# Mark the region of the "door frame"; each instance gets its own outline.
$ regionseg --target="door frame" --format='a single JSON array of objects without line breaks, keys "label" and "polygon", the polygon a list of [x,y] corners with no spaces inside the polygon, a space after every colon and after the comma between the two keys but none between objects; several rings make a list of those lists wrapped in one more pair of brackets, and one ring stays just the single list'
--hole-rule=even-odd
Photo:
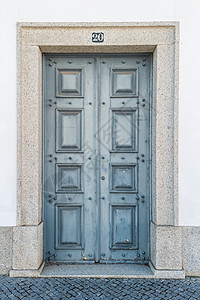
[{"label": "door frame", "polygon": [[[42,87],[42,53],[131,53],[148,52],[153,53],[153,87],[152,132],[152,207],[151,230],[151,264],[158,270],[182,270],[182,239],[181,230],[178,226],[178,90],[179,22],[141,22],[131,23],[17,23],[17,71],[18,85],[17,100],[18,104],[17,115],[18,119],[17,128],[18,142],[17,185],[17,226],[13,228],[13,275],[22,270],[27,270],[28,274],[33,271],[36,277],[43,267],[43,230],[42,207]],[[91,36],[93,32],[104,32],[105,39],[103,43],[93,43]]]}]

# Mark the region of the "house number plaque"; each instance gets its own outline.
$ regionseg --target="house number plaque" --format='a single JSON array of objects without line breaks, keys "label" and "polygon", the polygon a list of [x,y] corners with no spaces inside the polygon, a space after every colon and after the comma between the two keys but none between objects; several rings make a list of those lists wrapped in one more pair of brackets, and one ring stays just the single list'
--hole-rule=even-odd
[{"label": "house number plaque", "polygon": [[98,42],[96,43],[100,42],[103,42],[104,40],[104,33],[100,32],[101,33],[92,33],[92,42]]}]

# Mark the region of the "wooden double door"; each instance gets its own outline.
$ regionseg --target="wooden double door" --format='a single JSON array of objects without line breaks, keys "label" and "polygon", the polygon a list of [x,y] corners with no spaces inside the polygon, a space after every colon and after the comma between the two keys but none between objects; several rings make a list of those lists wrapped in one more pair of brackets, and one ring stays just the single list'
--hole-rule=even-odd
[{"label": "wooden double door", "polygon": [[149,252],[148,248],[149,240],[150,164],[150,102],[151,54],[125,55],[53,55],[45,54],[43,60],[44,90],[43,111],[43,184],[45,239],[45,261],[70,262],[144,262],[148,260]]}]

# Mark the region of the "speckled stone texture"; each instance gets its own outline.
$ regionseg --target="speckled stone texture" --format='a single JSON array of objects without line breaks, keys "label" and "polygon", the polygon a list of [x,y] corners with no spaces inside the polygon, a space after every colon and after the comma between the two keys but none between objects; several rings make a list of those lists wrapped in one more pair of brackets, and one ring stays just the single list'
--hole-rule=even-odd
[{"label": "speckled stone texture", "polygon": [[27,277],[25,278],[32,277],[40,277],[40,275],[44,267],[45,262],[44,261],[38,269],[35,269],[24,270],[20,269],[20,270],[15,269],[11,269],[9,273],[9,276],[12,277]]},{"label": "speckled stone texture", "polygon": [[153,178],[152,186],[153,210],[153,222],[159,225],[174,225],[176,221],[174,209],[176,200],[174,196],[174,152],[173,154],[174,146],[174,91],[174,45],[158,45],[154,54],[154,89],[153,118],[152,116],[153,128],[152,132],[153,134],[152,158],[153,164],[152,168]]},{"label": "speckled stone texture", "polygon": [[21,82],[27,84],[22,84],[20,88],[21,102],[21,120],[19,120],[20,129],[19,133],[22,141],[20,149],[20,160],[17,162],[20,163],[20,172],[19,176],[21,183],[21,196],[18,203],[18,219],[17,225],[36,225],[40,223],[41,219],[41,140],[41,120],[42,122],[41,113],[41,68],[41,53],[38,47],[34,46],[26,46],[21,48],[21,66],[23,66],[23,71],[21,74]]},{"label": "speckled stone texture", "polygon": [[23,43],[34,46],[43,45],[41,46],[50,45],[58,46],[67,45],[77,45],[75,46],[84,45],[93,45],[91,38],[91,32],[104,32],[104,44],[109,45],[152,45],[173,44],[174,40],[174,24],[171,26],[148,26],[148,22],[143,25],[137,27],[135,23],[130,23],[126,25],[126,23],[84,23],[70,23],[58,23],[57,27],[55,22],[41,25],[36,23],[31,26],[26,26],[26,23],[21,23],[21,26],[25,25],[22,33]]},{"label": "speckled stone texture", "polygon": [[67,264],[61,264],[58,263],[54,264],[46,264],[40,276],[41,277],[70,277],[101,278],[147,278],[145,279],[154,278],[177,278],[181,279],[185,278],[185,274],[184,270],[156,270],[151,263],[150,266],[138,264],[90,264],[92,265],[86,264],[73,265]]},{"label": "speckled stone texture", "polygon": [[35,226],[28,226],[14,227],[13,230],[13,269],[20,269],[24,270],[29,269],[39,269],[40,265],[42,264],[43,256],[43,223],[39,224],[41,225]]},{"label": "speckled stone texture", "polygon": [[154,276],[152,271],[150,267],[146,265],[136,264],[75,264],[77,265],[71,264],[67,264],[57,263],[55,264],[46,264],[41,274],[41,277],[86,277],[84,278],[90,277],[94,277],[109,278],[113,277],[118,278],[153,278]]},{"label": "speckled stone texture", "polygon": [[164,226],[158,226],[151,222],[151,259],[152,263],[156,269],[175,270],[182,270],[182,227]]},{"label": "speckled stone texture", "polygon": [[200,227],[183,227],[183,266],[185,270],[187,276],[200,276]]},{"label": "speckled stone texture", "polygon": [[7,274],[10,269],[12,265],[12,227],[0,227],[0,274],[3,275]]}]

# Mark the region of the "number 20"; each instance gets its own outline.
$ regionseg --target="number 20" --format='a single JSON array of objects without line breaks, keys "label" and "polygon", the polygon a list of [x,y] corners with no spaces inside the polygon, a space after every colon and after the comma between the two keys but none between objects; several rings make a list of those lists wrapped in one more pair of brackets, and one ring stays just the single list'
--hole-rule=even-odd
[{"label": "number 20", "polygon": [[104,34],[102,33],[93,33],[92,36],[92,42],[103,42],[104,40]]}]

